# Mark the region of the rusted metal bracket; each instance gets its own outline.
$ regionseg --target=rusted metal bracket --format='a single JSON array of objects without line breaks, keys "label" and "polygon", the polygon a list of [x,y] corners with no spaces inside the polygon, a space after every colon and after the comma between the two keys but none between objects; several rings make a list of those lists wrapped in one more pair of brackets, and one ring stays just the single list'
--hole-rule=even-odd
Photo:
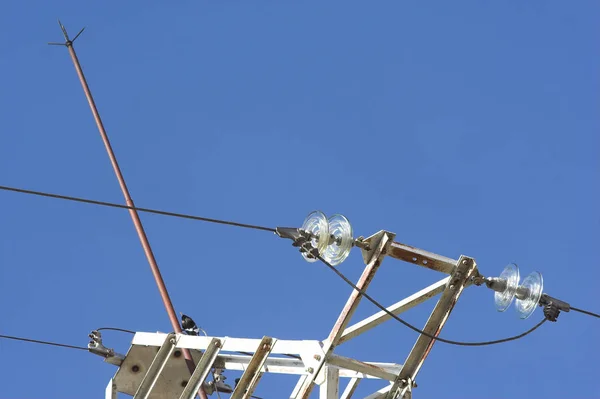
[{"label": "rusted metal bracket", "polygon": [[448,274],[452,273],[456,265],[457,261],[450,258],[407,245],[397,242],[393,242],[390,247],[389,256],[403,261]]},{"label": "rusted metal bracket", "polygon": [[[440,333],[464,288],[468,283],[473,275],[476,271],[476,263],[474,259],[463,256],[461,256],[441,297],[431,314],[423,330],[427,334],[437,337]],[[390,399],[401,398],[400,394],[405,394],[412,385],[423,363],[433,347],[435,340],[424,335],[420,335],[416,342],[393,385],[385,399]]]},{"label": "rusted metal bracket", "polygon": [[250,361],[245,371],[239,381],[231,396],[231,399],[249,399],[252,395],[262,375],[262,369],[277,340],[270,337],[263,337],[254,355]]}]

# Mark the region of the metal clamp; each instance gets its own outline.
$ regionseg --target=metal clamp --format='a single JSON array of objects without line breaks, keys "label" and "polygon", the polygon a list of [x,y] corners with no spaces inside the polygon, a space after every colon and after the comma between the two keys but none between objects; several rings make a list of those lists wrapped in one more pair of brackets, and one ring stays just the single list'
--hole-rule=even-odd
[{"label": "metal clamp", "polygon": [[106,362],[117,366],[121,365],[125,357],[124,355],[117,353],[112,349],[108,348],[103,345],[101,333],[97,330],[93,330],[88,336],[92,339],[88,344],[88,351],[94,354],[104,357]]}]

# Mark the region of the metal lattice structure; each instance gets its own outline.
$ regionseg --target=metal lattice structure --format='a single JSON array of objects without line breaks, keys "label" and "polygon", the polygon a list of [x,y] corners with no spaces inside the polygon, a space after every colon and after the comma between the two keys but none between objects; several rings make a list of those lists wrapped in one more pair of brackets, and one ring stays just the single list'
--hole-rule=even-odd
[{"label": "metal lattice structure", "polygon": [[[363,296],[359,291],[353,290],[327,338],[323,341],[309,340],[283,340],[270,337],[259,339],[190,336],[178,333],[136,333],[126,356],[120,355],[99,345],[91,345],[91,350],[104,355],[107,361],[120,367],[107,386],[106,399],[117,399],[117,391],[131,395],[136,399],[172,398],[193,399],[201,386],[208,394],[214,391],[215,383],[205,381],[211,370],[243,370],[242,376],[231,393],[231,399],[250,398],[264,373],[299,375],[299,380],[288,398],[293,399],[307,399],[318,385],[321,399],[348,399],[352,397],[360,381],[365,378],[382,380],[384,386],[364,399],[385,399],[411,398],[417,375],[436,340],[420,334],[403,364],[365,362],[335,354],[336,347],[373,329],[391,318],[386,312],[381,311],[350,325],[351,319]],[[455,260],[393,241],[396,234],[382,230],[361,242],[362,255],[366,266],[356,285],[361,291],[366,291],[385,257],[390,257],[444,273],[448,276],[388,307],[389,312],[397,315],[420,304],[437,295],[441,295],[422,331],[437,338],[462,292],[479,274],[474,259],[464,256]],[[188,349],[196,365],[191,377],[181,352]],[[349,380],[340,395],[340,378]]]}]

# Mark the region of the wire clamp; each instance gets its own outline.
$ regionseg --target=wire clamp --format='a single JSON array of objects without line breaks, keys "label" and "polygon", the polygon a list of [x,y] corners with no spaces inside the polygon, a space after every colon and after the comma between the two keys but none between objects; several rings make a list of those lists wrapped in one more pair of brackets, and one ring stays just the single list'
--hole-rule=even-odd
[{"label": "wire clamp", "polygon": [[88,351],[94,354],[101,356],[105,358],[105,362],[118,366],[120,366],[123,361],[125,357],[122,355],[117,353],[112,349],[108,348],[103,345],[101,333],[96,330],[94,330],[88,335],[91,340],[88,344]]},{"label": "wire clamp", "polygon": [[552,322],[556,322],[561,310],[562,311],[569,312],[571,308],[569,304],[565,302],[552,297],[546,294],[542,294],[538,305],[543,307],[543,312],[546,319]]}]

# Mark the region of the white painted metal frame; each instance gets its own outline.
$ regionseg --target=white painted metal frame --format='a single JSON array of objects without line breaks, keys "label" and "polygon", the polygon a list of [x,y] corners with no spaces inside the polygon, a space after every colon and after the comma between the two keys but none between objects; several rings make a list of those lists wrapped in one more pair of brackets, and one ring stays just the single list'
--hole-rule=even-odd
[{"label": "white painted metal frame", "polygon": [[[173,396],[182,399],[191,399],[213,368],[239,370],[244,372],[232,395],[233,399],[250,398],[263,373],[295,374],[299,376],[298,382],[290,395],[289,399],[308,399],[315,385],[319,385],[320,398],[325,399],[351,399],[360,381],[365,378],[386,380],[387,385],[364,399],[407,399],[411,397],[415,379],[435,341],[423,335],[419,336],[404,365],[389,363],[365,362],[333,354],[336,346],[365,333],[392,318],[383,310],[349,326],[348,325],[363,295],[354,289],[329,335],[325,341],[307,340],[280,340],[269,337],[258,339],[219,337],[199,337],[180,334],[146,333],[140,332],[135,334],[130,351],[122,364],[132,367],[127,357],[134,356],[142,348],[156,347],[152,361],[146,352],[143,378],[137,377],[138,386],[133,387],[117,373],[107,386],[105,399],[117,399],[117,392],[125,392],[137,389],[135,398],[153,399],[151,393],[162,370],[176,351],[185,348],[190,349],[197,359],[198,366],[188,381],[183,382],[180,388],[169,387]],[[366,264],[364,271],[356,285],[362,290],[367,289],[385,256],[392,257],[451,275],[388,307],[388,311],[396,315],[414,307],[437,295],[442,294],[423,330],[435,337],[440,333],[463,289],[470,284],[472,277],[478,274],[475,261],[463,256],[458,261],[392,241],[395,235],[384,230],[364,240],[366,249],[362,249],[363,258]],[[344,390],[340,395],[339,378],[350,379]],[[300,356],[298,358],[283,357],[288,354]],[[241,351],[252,355],[239,355]]]}]

